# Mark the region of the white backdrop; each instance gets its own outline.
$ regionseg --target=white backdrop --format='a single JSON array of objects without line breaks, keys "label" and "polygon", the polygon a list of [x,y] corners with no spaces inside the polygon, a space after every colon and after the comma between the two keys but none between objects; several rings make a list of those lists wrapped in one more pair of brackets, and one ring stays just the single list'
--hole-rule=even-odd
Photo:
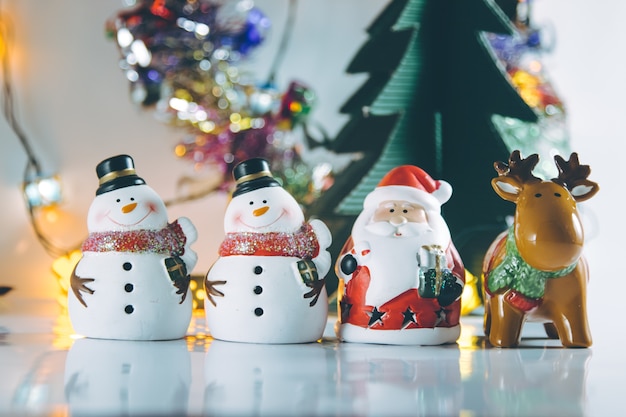
[{"label": "white backdrop", "polygon": [[[45,170],[61,174],[65,197],[57,221],[46,225],[48,231],[62,247],[78,243],[86,234],[86,213],[97,186],[94,168],[100,160],[118,153],[128,153],[134,156],[139,174],[166,200],[176,196],[176,182],[183,176],[193,174],[190,163],[175,158],[172,151],[181,133],[153,119],[151,112],[136,108],[130,101],[127,82],[117,65],[118,55],[114,42],[105,37],[104,22],[123,7],[122,0],[88,2],[77,0],[4,0],[3,11],[12,19],[15,30],[12,58],[19,117]],[[533,21],[554,27],[555,50],[543,59],[553,83],[567,107],[573,149],[580,153],[581,162],[592,166],[591,178],[600,183],[601,193],[583,205],[589,224],[587,252],[592,274],[589,295],[592,329],[606,329],[607,342],[618,337],[610,320],[621,315],[620,296],[626,289],[617,262],[625,229],[621,215],[617,168],[626,146],[624,142],[626,88],[623,74],[626,27],[622,24],[626,3],[609,0],[593,2],[558,0],[534,0]],[[362,75],[350,76],[343,71],[366,38],[364,30],[387,2],[380,0],[300,0],[295,30],[278,81],[283,89],[292,78],[311,84],[320,100],[312,116],[334,134],[346,120],[337,109],[356,89],[364,79]],[[0,261],[3,267],[0,273],[0,284],[16,287],[11,297],[3,297],[1,309],[19,309],[22,296],[49,299],[58,291],[50,267],[52,260],[35,239],[29,224],[20,188],[26,157],[15,136],[0,118]],[[199,229],[200,237],[194,248],[200,255],[197,272],[205,272],[214,260],[222,232],[221,217],[227,198],[217,195],[170,208],[170,218],[189,216]],[[275,53],[286,14],[287,0],[259,0],[255,3],[272,19],[274,28],[270,38],[255,54],[253,69],[263,78]]]}]

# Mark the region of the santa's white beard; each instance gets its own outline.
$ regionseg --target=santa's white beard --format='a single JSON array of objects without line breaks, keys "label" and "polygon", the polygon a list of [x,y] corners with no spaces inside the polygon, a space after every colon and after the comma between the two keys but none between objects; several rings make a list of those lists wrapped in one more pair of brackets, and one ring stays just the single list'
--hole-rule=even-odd
[{"label": "santa's white beard", "polygon": [[422,246],[437,245],[444,250],[449,246],[450,238],[449,229],[439,214],[440,222],[433,219],[431,214],[428,224],[416,223],[407,223],[397,228],[387,222],[370,223],[357,230],[353,229],[352,236],[356,246],[370,247],[370,255],[364,259],[364,263],[370,271],[370,284],[366,294],[366,304],[375,306],[379,306],[409,289],[418,287],[418,254]]}]

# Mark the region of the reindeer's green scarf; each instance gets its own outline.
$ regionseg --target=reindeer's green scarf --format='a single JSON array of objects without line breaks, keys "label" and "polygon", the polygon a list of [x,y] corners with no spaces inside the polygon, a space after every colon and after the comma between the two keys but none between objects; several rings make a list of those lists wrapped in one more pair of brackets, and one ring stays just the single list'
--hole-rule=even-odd
[{"label": "reindeer's green scarf", "polygon": [[491,271],[487,279],[487,283],[489,291],[494,292],[504,288],[512,288],[527,297],[537,299],[543,297],[545,291],[546,279],[558,278],[569,274],[576,266],[577,262],[567,267],[557,271],[549,272],[539,270],[527,264],[522,258],[516,246],[513,227],[509,228],[506,244],[506,254],[502,262]]}]

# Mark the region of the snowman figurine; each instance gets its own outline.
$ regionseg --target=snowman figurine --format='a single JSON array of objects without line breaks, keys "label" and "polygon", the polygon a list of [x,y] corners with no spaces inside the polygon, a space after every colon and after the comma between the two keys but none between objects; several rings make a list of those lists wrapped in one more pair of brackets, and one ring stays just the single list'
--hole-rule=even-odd
[{"label": "snowman figurine", "polygon": [[325,286],[325,277],[331,267],[331,257],[327,250],[332,240],[330,232],[324,223],[319,220],[305,222],[302,210],[296,200],[273,178],[267,160],[255,158],[240,163],[233,170],[236,187],[225,213],[224,224],[226,235],[219,249],[219,257],[208,272],[205,281],[205,312],[210,333],[214,338],[229,341],[272,344],[313,342],[321,338],[327,322],[328,302]]},{"label": "snowman figurine", "polygon": [[69,316],[75,331],[83,336],[95,338],[133,340],[160,340],[177,339],[184,336],[190,323],[192,311],[192,298],[189,288],[190,272],[196,264],[197,256],[188,246],[197,239],[197,231],[189,219],[181,218],[168,224],[166,208],[160,196],[136,174],[133,159],[127,155],[118,155],[102,161],[95,169],[100,183],[88,212],[88,236],[82,245],[82,256],[71,276],[71,289],[68,293]]}]

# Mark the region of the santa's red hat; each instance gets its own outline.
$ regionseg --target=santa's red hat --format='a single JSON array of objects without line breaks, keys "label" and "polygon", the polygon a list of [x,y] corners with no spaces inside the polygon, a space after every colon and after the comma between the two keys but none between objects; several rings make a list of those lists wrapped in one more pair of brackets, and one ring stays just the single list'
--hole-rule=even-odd
[{"label": "santa's red hat", "polygon": [[452,194],[452,187],[446,181],[440,180],[434,180],[432,177],[419,167],[410,165],[404,165],[395,168],[388,172],[382,179],[376,189],[369,194],[365,199],[364,204],[364,209],[377,207],[381,202],[391,200],[399,200],[411,202],[419,205],[423,207],[427,210],[434,210],[439,211],[442,204],[448,201]]}]

